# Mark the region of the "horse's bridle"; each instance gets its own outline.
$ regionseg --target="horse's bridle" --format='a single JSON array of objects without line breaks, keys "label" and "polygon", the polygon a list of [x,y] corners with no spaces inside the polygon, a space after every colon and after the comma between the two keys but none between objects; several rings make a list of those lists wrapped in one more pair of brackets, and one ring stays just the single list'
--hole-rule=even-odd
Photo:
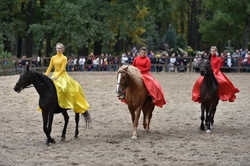
[{"label": "horse's bridle", "polygon": [[[120,72],[118,72],[117,86],[116,92],[119,93],[120,84],[121,76],[122,73]],[[128,73],[124,71],[121,72],[125,72],[126,76],[126,81],[123,88],[124,88],[125,90],[128,85],[128,80],[127,76],[128,78]]]}]

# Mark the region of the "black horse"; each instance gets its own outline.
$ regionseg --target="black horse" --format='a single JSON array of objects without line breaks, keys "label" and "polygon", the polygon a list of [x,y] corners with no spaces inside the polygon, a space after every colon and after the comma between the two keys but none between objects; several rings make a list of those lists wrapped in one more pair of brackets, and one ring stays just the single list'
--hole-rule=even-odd
[{"label": "black horse", "polygon": [[[213,71],[211,67],[210,60],[211,59],[210,56],[208,57],[203,57],[199,65],[201,75],[204,76],[203,82],[201,83],[200,90],[201,111],[201,123],[200,128],[201,130],[205,130],[204,121],[205,119],[205,124],[207,129],[207,132],[211,132],[211,128],[213,127],[214,121],[214,117],[216,110],[217,105],[219,101],[218,90],[218,83],[214,75]],[[206,118],[205,118],[204,113],[206,113]]]},{"label": "black horse", "polygon": [[[14,88],[15,91],[19,93],[20,92],[24,89],[32,86],[29,85],[33,84],[39,95],[40,96],[39,101],[39,105],[42,110],[43,124],[43,129],[47,137],[47,146],[51,143],[55,143],[55,140],[51,137],[50,133],[51,133],[53,119],[54,113],[62,113],[64,117],[65,122],[61,137],[63,141],[65,138],[67,126],[68,124],[69,116],[67,112],[67,109],[64,109],[59,106],[58,101],[56,90],[54,84],[50,78],[40,73],[34,71],[30,71],[28,66],[27,65],[26,71],[22,74],[21,74],[19,79]],[[78,133],[79,113],[75,113],[75,123],[76,121],[75,135],[76,139],[78,137]],[[86,127],[89,127],[89,124],[91,120],[90,115],[88,111],[86,111],[83,115],[85,119],[86,123]]]}]

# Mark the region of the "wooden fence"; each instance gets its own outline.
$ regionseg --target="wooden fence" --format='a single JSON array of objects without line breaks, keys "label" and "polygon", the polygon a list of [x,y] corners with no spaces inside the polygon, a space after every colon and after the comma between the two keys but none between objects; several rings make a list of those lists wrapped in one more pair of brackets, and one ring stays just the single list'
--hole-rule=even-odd
[{"label": "wooden fence", "polygon": [[[180,65],[168,63],[168,59],[165,60],[167,61],[163,64],[152,64],[151,67],[151,72],[197,72],[197,68],[196,68],[192,57],[188,58],[185,59],[189,62],[187,62],[184,67],[184,71],[183,68],[180,71]],[[3,63],[5,61],[1,60],[0,61],[0,75],[9,75],[21,73],[24,69],[24,65],[20,66],[19,66],[17,62],[7,62],[7,64]],[[242,62],[242,58],[237,58],[235,59],[238,63],[232,65],[232,67],[225,66],[221,67],[222,72],[223,71],[232,72],[250,72],[250,64],[243,64]],[[24,60],[33,67],[31,69],[41,72],[47,71],[46,70],[49,64],[50,58],[44,58],[42,59],[40,64],[34,64],[34,58],[28,58]],[[102,65],[97,65],[96,69],[91,69],[91,71],[115,71],[122,65],[120,64],[107,64],[109,65],[105,65],[105,68],[109,70],[104,70]],[[79,71],[80,69],[79,65],[75,65],[77,66],[73,66],[74,68],[73,72],[74,71]],[[84,71],[88,71],[90,65],[86,64],[85,63],[84,70]]]}]

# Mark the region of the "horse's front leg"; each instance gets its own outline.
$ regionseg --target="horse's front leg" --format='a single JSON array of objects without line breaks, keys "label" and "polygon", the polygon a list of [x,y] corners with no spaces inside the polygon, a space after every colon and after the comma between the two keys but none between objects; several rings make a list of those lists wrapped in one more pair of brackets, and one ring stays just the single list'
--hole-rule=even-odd
[{"label": "horse's front leg", "polygon": [[45,111],[42,112],[43,122],[43,129],[45,134],[47,138],[48,141],[49,138],[49,134],[47,129],[48,127],[48,113]]},{"label": "horse's front leg", "polygon": [[67,127],[69,119],[69,114],[68,116],[67,110],[62,110],[62,113],[64,117],[65,122],[64,127],[62,132],[62,136],[61,137],[62,141],[65,140]]},{"label": "horse's front leg", "polygon": [[51,143],[56,143],[54,139],[50,136],[52,129],[53,118],[54,116],[53,112],[50,112],[48,115],[48,121],[47,134],[48,132],[47,139],[48,137],[47,141],[47,145],[49,145]]},{"label": "horse's front leg", "polygon": [[207,129],[206,132],[209,133],[211,132],[211,126],[210,128],[211,120],[211,113],[212,109],[211,111],[211,105],[209,105],[206,109],[206,120],[205,121]]},{"label": "horse's front leg", "polygon": [[75,138],[77,138],[79,133],[78,129],[79,119],[79,113],[75,113],[75,121],[76,125],[75,132]]},{"label": "horse's front leg", "polygon": [[140,116],[141,110],[140,106],[139,109],[138,107],[135,111],[135,118],[133,124],[133,128],[132,139],[137,139],[137,129]]},{"label": "horse's front leg", "polygon": [[216,112],[216,108],[218,103],[218,99],[213,106],[213,108],[211,112],[211,121],[210,126],[211,124],[211,129],[213,129],[214,121],[214,117]]},{"label": "horse's front leg", "polygon": [[205,108],[205,104],[202,103],[201,106],[201,119],[200,130],[204,130],[203,131],[205,130],[204,121],[205,117],[204,114]]}]

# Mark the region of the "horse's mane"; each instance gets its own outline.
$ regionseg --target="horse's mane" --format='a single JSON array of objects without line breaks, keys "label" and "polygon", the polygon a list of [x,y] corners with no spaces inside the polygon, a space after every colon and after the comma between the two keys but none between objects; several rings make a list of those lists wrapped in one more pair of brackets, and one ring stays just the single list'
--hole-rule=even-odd
[{"label": "horse's mane", "polygon": [[35,78],[42,79],[38,81],[43,81],[47,86],[48,84],[48,88],[53,88],[51,89],[56,90],[53,82],[49,77],[41,73],[34,71],[30,71],[33,75],[38,76]]},{"label": "horse's mane", "polygon": [[118,71],[118,72],[126,69],[127,67],[127,72],[130,77],[134,80],[136,84],[141,85],[139,84],[143,84],[142,76],[141,73],[139,69],[131,65],[124,65],[120,67]]}]

